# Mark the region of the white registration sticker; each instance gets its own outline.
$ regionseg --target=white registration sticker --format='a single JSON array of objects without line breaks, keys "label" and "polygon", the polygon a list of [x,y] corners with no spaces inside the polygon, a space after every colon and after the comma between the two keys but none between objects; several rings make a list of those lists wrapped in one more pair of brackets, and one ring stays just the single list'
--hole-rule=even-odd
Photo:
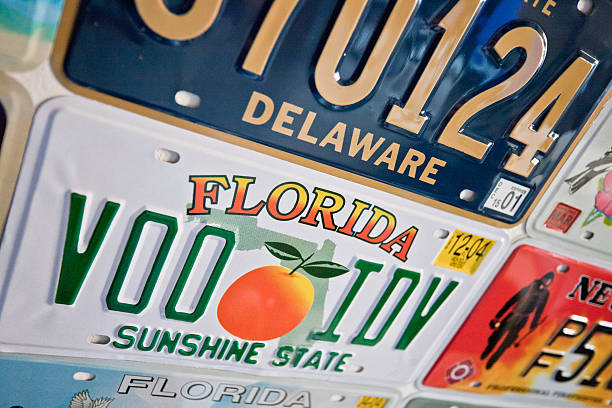
[{"label": "white registration sticker", "polygon": [[[350,382],[380,386],[406,386],[416,380],[421,366],[431,360],[432,346],[450,336],[449,322],[464,316],[475,293],[492,277],[509,245],[506,232],[355,183],[80,98],[58,98],[45,103],[37,112],[0,255],[0,280],[4,285],[0,308],[0,351],[130,360],[224,369],[260,375]],[[477,237],[469,252],[477,252],[465,270],[432,265],[453,230]]]},{"label": "white registration sticker", "polygon": [[503,178],[500,178],[495,187],[485,202],[484,207],[507,215],[512,216],[520,209],[521,205],[530,191],[530,189],[519,184]]}]

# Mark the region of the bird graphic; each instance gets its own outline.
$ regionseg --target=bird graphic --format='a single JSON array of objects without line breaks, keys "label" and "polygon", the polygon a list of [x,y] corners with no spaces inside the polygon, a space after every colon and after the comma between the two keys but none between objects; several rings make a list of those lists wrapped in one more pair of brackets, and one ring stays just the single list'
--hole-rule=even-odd
[{"label": "bird graphic", "polygon": [[69,408],[106,408],[115,399],[106,397],[100,398],[93,400],[90,397],[88,390],[85,390],[75,394],[71,400]]}]

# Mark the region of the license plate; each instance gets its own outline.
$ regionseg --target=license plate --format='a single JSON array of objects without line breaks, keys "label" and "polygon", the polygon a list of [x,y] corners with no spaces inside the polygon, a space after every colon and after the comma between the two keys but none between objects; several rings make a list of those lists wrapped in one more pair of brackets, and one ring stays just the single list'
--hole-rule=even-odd
[{"label": "license plate", "polygon": [[64,0],[0,0],[0,66],[3,70],[18,71],[31,69],[47,58],[50,52],[62,11]]},{"label": "license plate", "polygon": [[136,363],[105,365],[98,362],[84,361],[77,362],[15,357],[1,357],[0,362],[0,381],[3,391],[0,397],[0,404],[4,407],[85,407],[108,408],[152,407],[159,408],[192,407],[204,408],[225,407],[249,407],[342,408],[393,408],[397,401],[397,394],[387,391],[360,389],[347,385],[333,388],[329,385],[308,383],[303,381],[299,384],[290,380],[280,382],[260,377],[234,376],[202,370],[188,371],[163,366],[145,365]]},{"label": "license plate", "polygon": [[[418,204],[351,182],[81,98],[67,96],[44,104],[37,112],[0,255],[0,266],[5,284],[0,311],[0,336],[0,351],[175,363],[267,375],[338,380],[384,386],[403,386],[411,383],[428,360],[431,346],[438,343],[471,294],[489,280],[509,245],[504,231]],[[103,344],[91,340],[98,335],[108,340]]]},{"label": "license plate", "polygon": [[597,256],[608,258],[612,258],[612,106],[608,106],[587,134],[587,143],[575,152],[560,173],[553,186],[540,203],[528,221],[527,227],[531,234],[542,239],[579,247]]},{"label": "license plate", "polygon": [[440,399],[436,399],[424,398],[419,397],[412,400],[407,404],[405,408],[502,408],[496,402],[494,406],[492,405],[478,405],[455,401],[449,401]]},{"label": "license plate", "polygon": [[503,395],[516,402],[518,395],[535,405],[555,406],[562,400],[592,406],[609,406],[612,401],[612,318],[611,306],[612,272],[608,265],[604,268],[583,262],[537,247],[525,244],[516,248],[472,312],[424,380],[426,386],[488,394]]},{"label": "license plate", "polygon": [[368,185],[499,226],[507,226],[522,219],[590,121],[605,100],[612,75],[612,36],[608,35],[612,3],[599,0],[591,10],[578,11],[575,1],[504,0],[428,1],[407,0],[335,1],[324,0],[252,1],[198,0],[188,12],[184,2],[169,1],[171,12],[160,1],[87,1],[69,1],[54,58],[55,73],[75,92],[321,170],[336,173]]}]

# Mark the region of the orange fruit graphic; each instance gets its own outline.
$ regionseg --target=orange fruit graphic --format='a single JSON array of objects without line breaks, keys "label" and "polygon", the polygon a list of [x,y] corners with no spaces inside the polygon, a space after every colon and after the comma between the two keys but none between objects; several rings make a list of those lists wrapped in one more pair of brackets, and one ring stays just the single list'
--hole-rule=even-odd
[{"label": "orange fruit graphic", "polygon": [[229,333],[244,340],[263,341],[281,337],[295,328],[303,320],[310,310],[314,299],[314,289],[310,280],[300,273],[293,272],[282,266],[265,266],[253,270],[240,277],[230,286],[222,297],[218,305],[217,316],[220,323]]}]

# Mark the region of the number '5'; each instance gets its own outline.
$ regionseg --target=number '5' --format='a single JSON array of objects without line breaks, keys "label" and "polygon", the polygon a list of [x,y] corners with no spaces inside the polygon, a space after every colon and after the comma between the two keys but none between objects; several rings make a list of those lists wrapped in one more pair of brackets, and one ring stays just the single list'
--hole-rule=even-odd
[{"label": "number '5'", "polygon": [[[354,105],[366,99],[374,90],[390,58],[418,4],[419,0],[397,0],[358,78],[349,84],[343,83],[336,71],[365,10],[369,0],[345,0],[315,67],[314,84],[321,97],[332,105],[341,107]],[[531,27],[519,26],[506,32],[492,44],[493,57],[500,62],[514,49],[523,49],[526,56],[519,69],[504,81],[477,94],[458,108],[442,132],[437,142],[481,160],[493,143],[480,141],[465,134],[463,128],[470,118],[487,107],[518,92],[532,79],[541,66],[546,56],[546,39],[544,34]],[[574,59],[519,120],[510,132],[509,137],[525,145],[520,154],[512,153],[505,164],[504,169],[527,178],[538,163],[537,152],[546,153],[559,135],[552,130],[597,64],[597,60],[582,52],[581,56]],[[424,109],[440,78],[478,15],[485,0],[458,0],[437,25],[444,33],[414,86],[406,92],[407,99],[402,106],[394,104],[385,118],[385,123],[418,135],[429,117]],[[162,0],[135,0],[137,10],[146,25],[160,36],[177,41],[187,41],[203,34],[213,25],[224,0],[196,0],[188,12],[178,15],[170,12]],[[274,0],[271,5],[242,63],[241,69],[257,76],[262,76],[281,33],[301,0]]]}]

